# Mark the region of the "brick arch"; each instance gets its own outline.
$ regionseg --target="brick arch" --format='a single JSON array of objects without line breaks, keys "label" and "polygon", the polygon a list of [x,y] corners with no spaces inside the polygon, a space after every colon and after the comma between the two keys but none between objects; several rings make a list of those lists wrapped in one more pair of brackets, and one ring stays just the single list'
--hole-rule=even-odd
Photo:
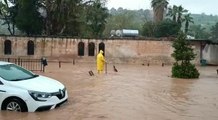
[{"label": "brick arch", "polygon": [[85,48],[84,42],[79,42],[78,45],[78,56],[84,56],[84,46]]},{"label": "brick arch", "polygon": [[31,40],[29,40],[27,44],[27,55],[34,55],[34,42]]},{"label": "brick arch", "polygon": [[105,55],[105,43],[101,42],[100,44],[99,42],[99,52],[100,50],[104,51],[103,55]]},{"label": "brick arch", "polygon": [[12,44],[10,40],[5,40],[4,43],[4,54],[7,55],[11,55],[12,51]]},{"label": "brick arch", "polygon": [[95,54],[95,44],[92,42],[91,41],[88,45],[88,55],[90,56],[94,56]]}]

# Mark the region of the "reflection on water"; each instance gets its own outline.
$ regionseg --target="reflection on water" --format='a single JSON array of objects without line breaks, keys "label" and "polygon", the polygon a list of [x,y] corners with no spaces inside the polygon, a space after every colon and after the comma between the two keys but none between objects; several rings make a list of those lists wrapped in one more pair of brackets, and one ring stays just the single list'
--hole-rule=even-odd
[{"label": "reflection on water", "polygon": [[[208,67],[200,68],[201,75],[199,79],[190,80],[184,79],[176,79],[169,77],[171,74],[171,67],[167,66],[163,67],[159,66],[153,66],[115,65],[119,72],[117,73],[113,72],[113,65],[108,65],[107,74],[98,75],[95,71],[95,64],[79,64],[75,65],[68,63],[62,65],[62,68],[58,68],[58,64],[51,63],[47,68],[46,73],[39,73],[59,80],[67,86],[69,97],[69,101],[61,107],[50,111],[30,113],[19,113],[2,111],[0,115],[0,120],[79,120],[100,120],[104,119],[113,120],[207,120],[217,120],[218,116],[217,114],[218,110],[218,79],[214,67]],[[91,70],[94,72],[95,76],[90,76],[88,72]]]}]

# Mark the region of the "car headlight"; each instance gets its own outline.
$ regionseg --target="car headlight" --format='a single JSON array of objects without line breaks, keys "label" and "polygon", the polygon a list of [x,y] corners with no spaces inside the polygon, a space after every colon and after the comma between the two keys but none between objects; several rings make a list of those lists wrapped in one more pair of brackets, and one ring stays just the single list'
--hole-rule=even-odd
[{"label": "car headlight", "polygon": [[41,92],[33,91],[28,91],[30,95],[34,100],[39,101],[47,101],[44,99],[49,98],[52,96],[50,93]]}]

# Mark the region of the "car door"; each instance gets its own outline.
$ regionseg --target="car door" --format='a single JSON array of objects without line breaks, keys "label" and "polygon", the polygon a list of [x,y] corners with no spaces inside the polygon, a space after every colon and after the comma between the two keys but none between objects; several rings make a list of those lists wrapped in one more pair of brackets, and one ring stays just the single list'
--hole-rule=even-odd
[{"label": "car door", "polygon": [[3,84],[2,80],[0,76],[0,106],[3,100],[3,98],[6,92],[6,89],[4,83]]}]

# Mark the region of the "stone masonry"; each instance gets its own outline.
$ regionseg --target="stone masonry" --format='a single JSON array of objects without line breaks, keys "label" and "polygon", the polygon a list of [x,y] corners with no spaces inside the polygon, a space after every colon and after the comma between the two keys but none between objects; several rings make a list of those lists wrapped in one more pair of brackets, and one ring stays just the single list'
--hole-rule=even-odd
[{"label": "stone masonry", "polygon": [[[65,38],[37,37],[5,36],[0,36],[0,58],[13,58],[17,57],[24,58],[38,58],[45,57],[49,60],[53,60],[70,61],[74,60],[77,62],[95,62],[96,56],[100,48],[100,44],[103,44],[106,58],[109,63],[127,63],[148,64],[146,63],[159,65],[163,63],[168,64],[173,64],[173,59],[171,55],[173,51],[172,44],[173,38],[164,38],[156,39],[152,38],[148,39],[102,39],[104,40],[98,39],[81,39]],[[201,46],[200,42],[193,42],[192,45],[194,49],[197,56],[195,63],[199,63],[201,55],[201,50],[200,46]],[[27,54],[28,46],[28,41],[32,41],[34,44],[34,54],[30,55]],[[11,47],[11,54],[5,54],[5,51],[7,51],[6,47],[8,47],[6,44],[6,40],[10,41]],[[94,46],[94,56],[89,56],[89,43],[92,43]],[[79,55],[79,45],[81,42],[85,46],[82,48],[85,55]]]}]

